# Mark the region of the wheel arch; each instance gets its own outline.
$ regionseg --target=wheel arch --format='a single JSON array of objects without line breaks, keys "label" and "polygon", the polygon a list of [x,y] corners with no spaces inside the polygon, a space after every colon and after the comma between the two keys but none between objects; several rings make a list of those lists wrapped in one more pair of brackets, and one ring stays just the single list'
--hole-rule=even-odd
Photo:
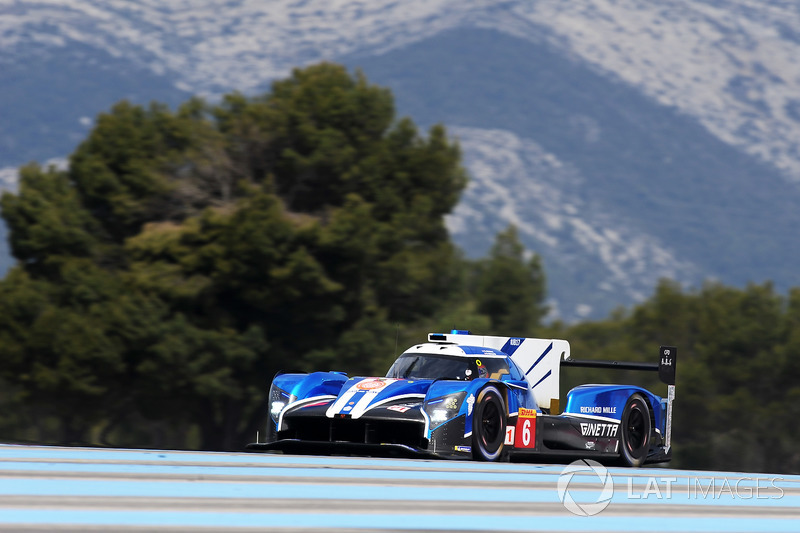
[{"label": "wheel arch", "polygon": [[[503,460],[507,455],[505,443],[506,428],[509,420],[508,392],[507,387],[500,385],[494,380],[489,380],[476,389],[475,402],[470,425],[472,429],[471,437],[473,458],[478,460],[491,461]],[[497,401],[502,403],[502,409],[497,410]],[[488,408],[490,414],[487,419],[485,413]],[[474,418],[477,413],[483,414],[478,418]]]},{"label": "wheel arch", "polygon": [[[466,406],[471,395],[475,402],[481,391],[489,385],[495,386],[501,395],[505,405],[505,411],[506,421],[509,417],[511,412],[511,406],[509,402],[509,397],[513,397],[506,383],[500,380],[481,378],[469,382],[469,386],[465,388],[466,392],[465,404]],[[470,428],[472,421],[472,411],[468,406],[466,410],[467,415],[465,423],[466,427]]]},{"label": "wheel arch", "polygon": [[[650,399],[646,396],[636,392],[629,397],[622,415],[619,439],[619,462],[622,466],[639,467],[645,463],[653,447],[653,440],[655,433],[653,411]],[[641,427],[642,431],[637,431],[638,424],[631,422],[631,418],[636,411],[640,413],[644,409],[649,411],[646,420],[649,425],[649,432],[645,427]],[[629,443],[628,438],[634,439]]]},{"label": "wheel arch", "polygon": [[653,427],[659,427],[655,425],[659,418],[654,417],[656,410],[654,405],[659,405],[659,413],[661,399],[642,387],[627,385],[602,385],[591,384],[578,386],[568,391],[566,404],[563,412],[567,414],[580,415],[590,415],[601,416],[621,421],[623,411],[628,400],[635,394],[641,395],[647,403],[649,408]]}]

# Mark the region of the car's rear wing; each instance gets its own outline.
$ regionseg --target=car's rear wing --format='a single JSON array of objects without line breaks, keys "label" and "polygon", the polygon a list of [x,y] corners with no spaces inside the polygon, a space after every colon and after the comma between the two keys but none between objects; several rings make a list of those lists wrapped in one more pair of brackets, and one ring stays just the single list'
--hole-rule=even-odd
[{"label": "car's rear wing", "polygon": [[600,368],[607,368],[623,370],[630,370],[653,371],[658,372],[659,379],[668,386],[665,447],[668,452],[671,445],[671,438],[673,403],[675,396],[676,370],[677,348],[673,346],[661,346],[659,350],[659,363],[647,363],[620,361],[582,360],[571,359],[568,355],[561,360],[561,366]]},{"label": "car's rear wing", "polygon": [[660,349],[659,363],[650,363],[619,361],[591,360],[578,360],[572,359],[568,356],[562,359],[561,366],[585,367],[598,368],[606,368],[624,370],[631,370],[654,371],[658,372],[660,380],[665,384],[675,386],[677,348],[669,346],[661,346]]}]

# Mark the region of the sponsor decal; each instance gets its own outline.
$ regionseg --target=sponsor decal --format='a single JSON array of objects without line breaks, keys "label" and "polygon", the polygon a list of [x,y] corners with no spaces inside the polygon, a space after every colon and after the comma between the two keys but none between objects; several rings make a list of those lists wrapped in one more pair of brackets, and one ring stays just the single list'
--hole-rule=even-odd
[{"label": "sponsor decal", "polygon": [[387,410],[390,410],[395,411],[400,413],[404,413],[410,410],[411,408],[407,406],[401,405],[395,405],[387,407]]},{"label": "sponsor decal", "polygon": [[357,389],[361,390],[370,391],[376,390],[385,387],[387,383],[383,380],[379,379],[375,379],[371,380],[366,380],[361,382],[356,385]]},{"label": "sponsor decal", "polygon": [[470,395],[466,400],[466,401],[468,408],[468,415],[471,415],[473,410],[473,406],[475,401],[475,399],[474,395],[470,394]]},{"label": "sponsor decal", "polygon": [[619,424],[609,423],[580,423],[581,431],[582,436],[603,437],[616,437],[619,429]]},{"label": "sponsor decal", "polygon": [[617,410],[616,406],[611,407],[607,406],[580,406],[580,412],[586,414],[616,414]]},{"label": "sponsor decal", "polygon": [[536,413],[535,409],[520,408],[517,421],[514,443],[514,448],[536,448],[535,432],[536,428]]},{"label": "sponsor decal", "polygon": [[[343,412],[347,412],[349,417],[356,418],[360,417],[369,409],[371,405],[387,387],[398,380],[387,378],[366,378],[361,381],[353,384],[347,391],[340,393],[339,398],[327,409],[326,416],[331,419],[336,413]],[[378,402],[378,404],[389,403],[388,401]],[[402,400],[398,396],[397,401]]]},{"label": "sponsor decal", "polygon": [[467,453],[471,452],[471,446],[455,446],[454,449],[458,452],[467,452]]},{"label": "sponsor decal", "polygon": [[506,432],[504,444],[507,445],[513,445],[514,443],[515,430],[515,426],[507,426],[506,428]]},{"label": "sponsor decal", "polygon": [[661,365],[664,366],[672,366],[673,358],[672,360],[671,354],[671,350],[667,349],[666,348],[663,352],[663,356],[661,359]]}]

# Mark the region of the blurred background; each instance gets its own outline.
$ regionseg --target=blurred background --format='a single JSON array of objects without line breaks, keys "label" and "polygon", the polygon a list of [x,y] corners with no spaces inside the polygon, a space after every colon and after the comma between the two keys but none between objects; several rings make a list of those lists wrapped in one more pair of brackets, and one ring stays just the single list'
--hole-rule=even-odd
[{"label": "blurred background", "polygon": [[[654,361],[659,343],[679,346],[674,467],[799,473],[800,301],[797,278],[800,172],[800,6],[787,1],[587,0],[564,2],[346,1],[181,1],[20,0],[0,7],[0,276],[0,440],[23,442],[237,450],[263,425],[266,387],[277,370],[333,370],[382,375],[398,352],[432,332],[456,327],[486,334],[567,338],[575,357]],[[564,391],[582,381],[648,382],[641,376],[572,369],[565,373]]]}]

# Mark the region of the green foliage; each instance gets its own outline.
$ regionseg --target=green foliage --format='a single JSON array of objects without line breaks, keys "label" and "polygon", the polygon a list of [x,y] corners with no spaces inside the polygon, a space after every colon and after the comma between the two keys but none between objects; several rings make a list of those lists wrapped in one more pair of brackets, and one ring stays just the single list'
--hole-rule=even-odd
[{"label": "green foliage", "polygon": [[137,233],[142,223],[160,217],[162,204],[170,187],[169,181],[162,171],[166,166],[179,160],[180,154],[190,146],[192,125],[190,121],[176,117],[163,106],[153,104],[148,110],[121,101],[107,114],[101,114],[87,140],[82,143],[70,158],[70,178],[80,195],[84,206],[92,213],[111,239],[118,241]]},{"label": "green foliage", "polygon": [[270,379],[278,369],[314,369],[320,366],[358,372],[379,371],[375,362],[394,349],[396,321],[411,323],[435,315],[458,288],[460,263],[442,220],[455,205],[466,182],[457,147],[437,125],[424,138],[409,119],[395,120],[392,94],[337,65],[323,64],[295,71],[262,96],[227,95],[218,106],[193,98],[174,112],[157,103],[145,108],[122,102],[97,118],[96,126],[71,157],[68,172],[29,166],[22,169],[19,194],[3,194],[2,209],[18,265],[0,284],[0,380],[9,385],[1,399],[8,405],[25,405],[25,417],[0,420],[0,428],[47,413],[33,434],[18,429],[18,438],[50,441],[238,449],[251,439],[263,417],[263,397]]},{"label": "green foliage", "polygon": [[478,263],[475,285],[476,290],[477,310],[490,318],[492,332],[498,335],[521,336],[532,336],[532,332],[538,328],[548,308],[544,305],[545,289],[545,277],[539,256],[534,254],[530,259],[526,260],[524,246],[520,243],[516,227],[510,226],[506,231],[498,234],[489,258]]},{"label": "green foliage", "polygon": [[[637,306],[628,314],[621,314],[604,321],[561,328],[553,332],[570,340],[575,357],[624,360],[651,360],[660,344],[677,344],[679,352],[677,395],[675,406],[674,438],[675,466],[702,469],[732,469],[745,471],[800,472],[800,458],[795,444],[799,435],[794,420],[798,412],[796,400],[800,395],[800,348],[798,333],[800,292],[795,288],[786,299],[775,293],[770,283],[738,289],[709,282],[697,291],[685,291],[676,284],[665,280],[660,283],[651,299]],[[651,378],[614,372],[584,371],[577,375],[571,369],[562,380],[567,386],[581,382],[638,382],[656,391],[666,388]]]},{"label": "green foliage", "polygon": [[20,174],[19,195],[4,192],[0,201],[0,208],[10,230],[10,242],[13,255],[19,260],[25,263],[28,270],[44,274],[48,268],[51,274],[65,257],[87,257],[92,255],[96,247],[97,222],[82,205],[79,194],[72,185],[66,173],[51,168],[42,170],[38,165],[33,164],[22,168]]}]

